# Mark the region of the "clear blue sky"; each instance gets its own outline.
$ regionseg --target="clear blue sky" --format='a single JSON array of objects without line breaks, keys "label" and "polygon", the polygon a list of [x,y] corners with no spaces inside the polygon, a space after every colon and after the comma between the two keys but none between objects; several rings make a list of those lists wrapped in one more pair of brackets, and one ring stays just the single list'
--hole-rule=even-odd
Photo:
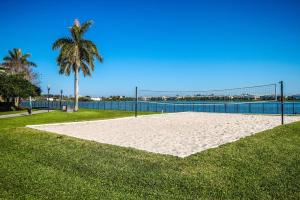
[{"label": "clear blue sky", "polygon": [[2,0],[0,4],[0,20],[1,24],[0,53],[1,58],[6,55],[8,50],[17,47],[32,54],[31,60],[38,64],[37,72],[41,74],[41,86],[44,92],[47,84],[51,85],[52,93],[58,93],[61,88],[68,94],[73,94],[73,76],[68,77],[59,75],[55,60],[58,53],[51,50],[52,43],[59,37],[68,35],[68,27],[72,25],[74,19],[77,18],[82,21],[92,19],[95,23],[86,35],[86,39],[91,39],[97,44],[104,59],[104,64],[97,63],[93,77],[80,78],[80,94],[93,96],[117,94],[132,94],[136,85],[142,88],[162,90],[200,90],[228,88],[263,84],[277,82],[281,80],[285,81],[288,93],[300,93],[300,0],[183,0],[179,1],[165,0],[132,1],[118,0],[95,1],[90,0],[72,1],[35,1],[31,0],[17,1]]}]

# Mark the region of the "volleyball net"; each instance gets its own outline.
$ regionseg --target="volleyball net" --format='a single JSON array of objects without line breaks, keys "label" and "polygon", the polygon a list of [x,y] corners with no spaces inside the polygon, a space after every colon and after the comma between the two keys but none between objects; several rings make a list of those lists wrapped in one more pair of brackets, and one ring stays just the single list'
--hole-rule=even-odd
[{"label": "volleyball net", "polygon": [[275,83],[272,84],[260,85],[245,87],[215,90],[176,91],[140,89],[136,88],[136,110],[142,111],[165,112],[184,112],[188,111],[195,112],[214,112],[237,113],[276,114],[281,114],[281,100],[283,96],[283,87],[281,81],[279,85]]},{"label": "volleyball net", "polygon": [[197,102],[201,104],[202,103],[217,102],[229,102],[233,103],[242,102],[247,102],[270,101],[277,101],[277,84],[266,84],[268,85],[263,85],[247,87],[236,88],[230,89],[214,90],[198,91],[167,91],[149,90],[145,90],[141,89],[137,90],[137,95],[138,101],[153,102],[158,103],[156,102],[164,103],[162,102],[171,103],[189,103],[189,102],[193,103]]}]

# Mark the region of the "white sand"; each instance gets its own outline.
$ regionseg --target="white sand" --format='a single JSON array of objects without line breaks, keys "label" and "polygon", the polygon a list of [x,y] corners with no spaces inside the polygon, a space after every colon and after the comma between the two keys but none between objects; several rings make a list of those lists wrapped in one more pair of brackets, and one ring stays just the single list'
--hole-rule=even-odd
[{"label": "white sand", "polygon": [[[154,115],[140,116],[138,118],[130,117],[116,119],[92,121],[42,125],[31,125],[27,127],[70,136],[78,138],[127,147],[131,147],[146,151],[183,157],[230,142],[235,141],[243,137],[280,125],[280,116],[249,115],[237,114],[205,113],[185,112],[183,113],[174,113]],[[285,122],[289,123],[300,120],[300,116],[289,116],[285,118]]]}]

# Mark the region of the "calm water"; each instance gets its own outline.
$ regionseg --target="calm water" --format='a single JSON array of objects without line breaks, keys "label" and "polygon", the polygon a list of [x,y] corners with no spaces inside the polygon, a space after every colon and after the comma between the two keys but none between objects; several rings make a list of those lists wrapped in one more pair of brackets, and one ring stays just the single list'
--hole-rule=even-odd
[{"label": "calm water", "polygon": [[[138,102],[138,111],[163,112],[184,112],[188,111],[201,112],[209,112],[232,113],[242,113],[265,114],[281,114],[281,106],[280,102],[261,102],[241,103],[219,102],[195,102],[177,101],[175,102]],[[135,111],[135,101],[100,101],[98,102],[92,101],[90,102],[79,102],[79,107],[82,108],[94,109],[105,110],[114,110]],[[284,114],[300,114],[300,102],[284,102]],[[48,108],[48,101],[36,101],[32,103],[33,108]],[[49,107],[52,109],[60,109],[60,102],[49,102]],[[67,106],[73,107],[73,102],[62,102],[62,105]],[[20,104],[24,107],[29,107],[29,102],[25,101]]]}]

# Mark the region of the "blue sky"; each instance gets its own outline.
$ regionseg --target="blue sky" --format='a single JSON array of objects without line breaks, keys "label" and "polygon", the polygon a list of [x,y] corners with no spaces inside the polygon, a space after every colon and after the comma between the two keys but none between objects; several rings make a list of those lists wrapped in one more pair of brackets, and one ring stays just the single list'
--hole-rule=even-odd
[{"label": "blue sky", "polygon": [[0,2],[1,9],[0,16],[1,27],[0,48],[0,58],[4,57],[9,49],[17,47],[32,54],[31,60],[38,64],[36,71],[41,74],[41,86],[44,92],[46,87],[50,83],[53,93],[58,93],[61,88],[68,94],[73,94],[73,76],[68,77],[59,75],[55,60],[59,52],[51,50],[51,45],[57,38],[68,35],[68,28],[76,18],[82,21],[92,19],[95,23],[86,35],[86,39],[91,39],[97,44],[104,59],[104,64],[96,63],[96,68],[91,78],[80,77],[80,94],[94,96],[119,94],[132,95],[136,85],[141,88],[161,90],[199,90],[218,89],[256,85],[285,81],[287,93],[300,93],[300,0],[183,0],[179,1],[164,0],[130,1],[121,0],[99,1],[95,2],[91,0],[77,1],[35,1],[31,0],[21,1],[13,1],[5,0]]}]

